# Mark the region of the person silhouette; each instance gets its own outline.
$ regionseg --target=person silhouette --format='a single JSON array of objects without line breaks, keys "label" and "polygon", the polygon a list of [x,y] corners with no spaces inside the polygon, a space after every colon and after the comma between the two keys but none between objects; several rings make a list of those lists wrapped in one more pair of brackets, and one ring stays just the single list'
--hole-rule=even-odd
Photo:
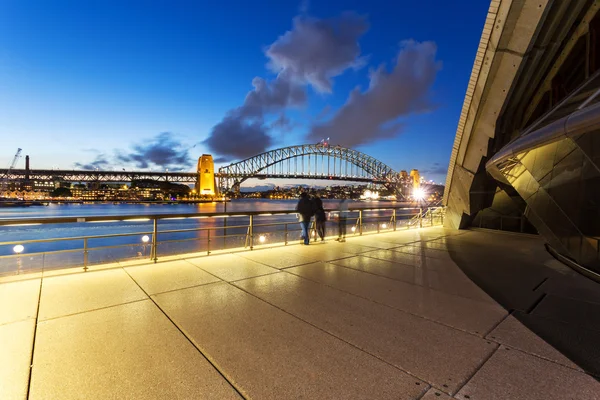
[{"label": "person silhouette", "polygon": [[309,245],[310,241],[309,228],[311,219],[314,213],[313,203],[310,200],[306,192],[302,192],[299,201],[296,206],[296,211],[298,212],[298,216],[301,226],[302,232],[302,236],[305,245]]}]

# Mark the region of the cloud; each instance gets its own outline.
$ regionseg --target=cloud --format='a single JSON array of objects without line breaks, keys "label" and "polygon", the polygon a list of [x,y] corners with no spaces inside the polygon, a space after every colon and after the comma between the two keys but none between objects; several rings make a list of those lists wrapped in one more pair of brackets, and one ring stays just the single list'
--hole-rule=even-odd
[{"label": "cloud", "polygon": [[203,143],[216,153],[222,156],[217,158],[222,162],[230,161],[233,159],[242,159],[262,152],[271,145],[272,139],[267,133],[267,129],[261,120],[252,121],[248,121],[238,115],[229,115],[213,128],[210,136]]},{"label": "cloud", "polygon": [[305,16],[299,16],[293,19],[293,29],[281,36],[266,49],[266,55],[270,60],[268,65],[271,70],[277,73],[285,73],[291,80],[312,85],[317,91],[330,93],[332,89],[332,78],[341,74],[348,68],[357,68],[365,64],[365,59],[359,57],[361,52],[358,40],[369,28],[366,17],[355,13],[347,12],[338,17],[322,20]]},{"label": "cloud", "polygon": [[[265,151],[274,143],[269,133],[272,128],[281,131],[290,130],[295,125],[286,117],[281,117],[284,111],[290,108],[300,108],[305,106],[307,102],[306,86],[310,85],[318,91],[330,93],[332,86],[332,79],[352,67],[356,68],[363,64],[364,60],[360,58],[360,48],[357,40],[368,28],[366,18],[353,13],[347,13],[335,18],[322,20],[302,15],[294,18],[292,30],[287,32],[265,49],[269,69],[277,74],[271,81],[257,76],[252,81],[253,89],[248,92],[242,105],[227,112],[224,118],[213,127],[207,139],[202,142],[223,161],[228,160],[246,158]],[[279,118],[271,125],[265,125],[266,115],[280,114]]]},{"label": "cloud", "polygon": [[[89,163],[85,163],[75,162],[74,167],[79,169],[86,170],[95,170],[97,169],[102,170],[107,168],[111,165],[104,154],[98,154],[94,160]],[[88,148],[83,151],[90,151]],[[96,149],[92,152],[98,152]]]},{"label": "cloud", "polygon": [[275,120],[270,123],[269,128],[271,130],[275,130],[281,133],[286,133],[299,126],[300,124],[292,121],[283,111]]},{"label": "cloud", "polygon": [[148,168],[152,166],[178,169],[192,166],[193,163],[189,155],[188,149],[185,149],[181,142],[175,138],[173,134],[169,132],[164,132],[157,135],[153,138],[132,146],[129,152],[116,151],[116,156],[117,160],[127,163],[132,163],[138,168]]},{"label": "cloud", "polygon": [[252,82],[254,89],[247,94],[243,106],[238,109],[239,115],[245,117],[253,117],[262,118],[264,114],[274,112],[291,107],[300,107],[305,105],[307,97],[305,89],[297,84],[287,79],[284,75],[280,74],[277,78],[270,82],[260,77],[255,77]]},{"label": "cloud", "polygon": [[317,115],[315,118],[315,121],[319,121],[324,119],[329,115],[332,110],[332,108],[328,103]]},{"label": "cloud", "polygon": [[328,122],[314,125],[308,135],[309,141],[317,141],[325,137],[330,137],[332,143],[339,144],[350,147],[375,141],[379,139],[395,137],[405,125],[398,119],[414,113],[431,111],[434,107],[427,96],[441,65],[436,59],[436,45],[432,42],[406,41],[402,43],[393,71],[388,72],[384,64],[370,72],[370,86],[364,93],[357,87],[351,92],[347,101]]}]

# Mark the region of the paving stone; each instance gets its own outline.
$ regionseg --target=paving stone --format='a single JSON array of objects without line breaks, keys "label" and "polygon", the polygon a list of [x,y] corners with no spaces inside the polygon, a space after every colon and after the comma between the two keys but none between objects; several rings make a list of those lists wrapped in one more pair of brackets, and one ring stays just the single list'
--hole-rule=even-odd
[{"label": "paving stone", "polygon": [[431,388],[420,400],[452,400],[452,398],[451,397],[440,390],[435,388]]},{"label": "paving stone", "polygon": [[146,300],[41,322],[38,327],[32,373],[30,399],[181,399],[235,399],[240,398],[231,386],[164,315],[150,300]]},{"label": "paving stone", "polygon": [[293,253],[288,252],[280,248],[275,248],[273,249],[267,249],[238,253],[239,256],[265,265],[273,268],[280,269],[314,262],[314,258],[309,258]]},{"label": "paving stone", "polygon": [[515,350],[511,350],[502,346],[491,358],[459,392],[455,397],[459,399],[476,400],[529,400],[533,399],[556,400],[578,400],[582,399],[591,400],[600,399],[600,383],[593,378],[586,374],[534,356]]},{"label": "paving stone", "polygon": [[456,266],[443,269],[438,268],[432,269],[428,268],[427,263],[423,263],[420,267],[413,266],[362,256],[355,257],[331,261],[332,264],[346,267],[386,277],[393,279],[434,289],[462,297],[470,298],[495,304],[495,301],[476,285]]},{"label": "paving stone", "polygon": [[[531,314],[537,317],[553,319],[575,325],[585,326],[586,329],[590,329],[600,331],[600,303],[596,303],[552,295],[547,295],[542,300],[535,308]],[[598,284],[598,290],[600,290],[600,284]]]},{"label": "paving stone", "polygon": [[0,399],[26,399],[29,380],[29,376],[35,326],[35,318],[26,320],[0,325],[0,361]]},{"label": "paving stone", "polygon": [[447,392],[452,393],[459,389],[498,346],[478,337],[351,295],[288,273],[282,273],[237,282],[236,286],[338,337],[410,373]]},{"label": "paving stone", "polygon": [[550,360],[571,368],[580,369],[577,365],[551,346],[529,329],[513,316],[509,316],[489,334],[485,337],[494,341],[522,351],[534,355]]},{"label": "paving stone", "polygon": [[343,399],[416,399],[428,389],[428,385],[392,366],[316,328],[311,326],[249,294],[226,283],[218,283],[154,296],[159,305],[186,334],[223,372],[249,398],[269,399],[316,398]]},{"label": "paving stone", "polygon": [[180,261],[174,261],[124,268],[131,276],[144,290],[147,294],[154,294],[167,291],[174,290],[221,281],[218,278],[206,272],[194,265],[181,259]]},{"label": "paving stone", "polygon": [[598,346],[598,331],[589,329],[585,329],[585,327],[551,319],[537,317],[533,315],[520,312],[515,312],[513,315],[526,326],[557,350],[584,370],[596,376],[600,377],[600,346]]},{"label": "paving stone", "polygon": [[507,311],[496,305],[478,301],[448,294],[438,291],[346,268],[324,263],[314,263],[285,270],[298,275],[369,299],[374,301],[467,331],[480,335],[485,334],[507,315]]},{"label": "paving stone", "polygon": [[39,314],[39,320],[43,320],[62,316],[144,299],[147,297],[134,281],[121,269],[113,269],[104,271],[83,273],[57,277],[47,278],[43,280]]},{"label": "paving stone", "polygon": [[226,281],[232,281],[279,272],[279,270],[245,258],[238,255],[228,254],[230,255],[222,255],[198,258],[186,259],[186,261]]},{"label": "paving stone", "polygon": [[40,287],[40,279],[31,279],[0,284],[0,315],[0,325],[36,317]]}]

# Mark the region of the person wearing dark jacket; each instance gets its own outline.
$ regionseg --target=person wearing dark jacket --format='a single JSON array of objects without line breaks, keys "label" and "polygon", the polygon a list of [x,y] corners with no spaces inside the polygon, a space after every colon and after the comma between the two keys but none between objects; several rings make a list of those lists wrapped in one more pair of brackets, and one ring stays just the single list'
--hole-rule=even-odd
[{"label": "person wearing dark jacket", "polygon": [[302,232],[302,237],[304,240],[304,244],[307,245],[310,243],[309,227],[311,218],[314,214],[313,204],[310,200],[307,193],[303,192],[300,196],[300,199],[296,207],[296,212],[297,210],[299,216],[299,220],[301,224]]},{"label": "person wearing dark jacket", "polygon": [[318,195],[314,195],[312,200],[314,205],[316,229],[317,233],[322,241],[324,241],[325,233],[325,229],[326,215],[325,211],[323,207],[323,203],[321,199]]}]

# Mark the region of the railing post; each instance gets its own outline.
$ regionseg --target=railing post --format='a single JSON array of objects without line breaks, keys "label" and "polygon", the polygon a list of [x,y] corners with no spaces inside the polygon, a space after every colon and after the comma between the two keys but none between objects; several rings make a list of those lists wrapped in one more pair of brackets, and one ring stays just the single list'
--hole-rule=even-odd
[{"label": "railing post", "polygon": [[419,208],[419,227],[421,228],[423,227],[422,220],[422,208]]},{"label": "railing post", "polygon": [[156,217],[153,220],[153,225],[152,244],[151,259],[155,264],[157,261],[157,236],[158,230],[157,225],[158,221]]},{"label": "railing post", "polygon": [[434,226],[433,219],[433,211],[432,213],[431,209],[429,209],[430,218],[430,222],[432,227]]},{"label": "railing post", "polygon": [[253,250],[253,215],[250,215],[249,218],[249,231],[248,229],[249,236],[250,250]]},{"label": "railing post", "polygon": [[210,229],[208,229],[207,232],[207,255],[210,255],[211,251],[210,253],[210,245],[211,241],[210,236]]},{"label": "railing post", "polygon": [[84,238],[84,258],[83,262],[84,266],[83,267],[84,271],[86,271],[89,269],[87,268],[88,262],[88,237]]},{"label": "railing post", "polygon": [[392,219],[393,219],[392,221],[393,231],[396,231],[396,224],[397,226],[396,219],[396,209],[393,209]]},{"label": "railing post", "polygon": [[288,223],[285,223],[284,234],[284,244],[287,245],[288,243]]},{"label": "railing post", "polygon": [[362,210],[359,210],[359,235],[362,235],[363,231],[362,216]]}]

